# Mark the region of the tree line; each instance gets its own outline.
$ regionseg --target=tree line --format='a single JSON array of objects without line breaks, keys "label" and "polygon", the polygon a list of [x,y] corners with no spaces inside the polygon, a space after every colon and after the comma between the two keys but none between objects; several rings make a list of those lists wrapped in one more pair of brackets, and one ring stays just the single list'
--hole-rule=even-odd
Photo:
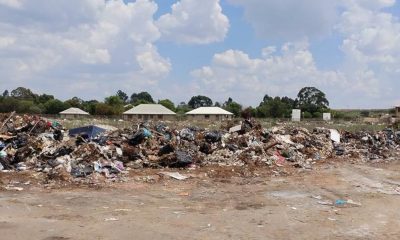
[{"label": "tree line", "polygon": [[213,102],[209,97],[200,95],[194,96],[187,102],[182,102],[176,105],[169,99],[163,99],[156,102],[148,92],[133,93],[130,96],[121,90],[118,90],[116,94],[105,98],[104,101],[92,100],[86,101],[76,97],[63,101],[56,99],[53,95],[33,93],[29,88],[19,87],[10,92],[6,89],[0,97],[0,112],[8,112],[15,111],[19,113],[42,114],[57,114],[62,111],[71,107],[79,108],[93,115],[120,115],[120,114],[136,105],[150,103],[158,103],[177,113],[182,114],[199,107],[217,106],[232,112],[236,117],[281,118],[289,118],[293,108],[301,109],[305,118],[320,118],[323,112],[329,111],[329,103],[324,92],[314,87],[305,87],[301,89],[295,99],[286,96],[282,97],[272,97],[266,94],[257,107],[251,107],[243,108],[241,104],[229,98],[223,103],[217,102]]}]

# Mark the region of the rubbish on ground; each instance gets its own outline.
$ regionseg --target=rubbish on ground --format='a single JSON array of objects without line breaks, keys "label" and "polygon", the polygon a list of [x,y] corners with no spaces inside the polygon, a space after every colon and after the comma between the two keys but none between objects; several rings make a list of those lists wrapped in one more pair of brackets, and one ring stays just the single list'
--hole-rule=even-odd
[{"label": "rubbish on ground", "polygon": [[117,218],[106,218],[103,220],[107,222],[110,221],[119,221],[119,219]]},{"label": "rubbish on ground", "polygon": [[161,176],[162,175],[168,176],[177,180],[185,180],[189,178],[188,176],[185,176],[177,172],[160,172]]},{"label": "rubbish on ground", "polygon": [[85,139],[92,139],[98,136],[102,133],[106,131],[107,130],[102,128],[92,125],[89,126],[71,129],[69,131],[69,135],[72,136],[80,136],[84,138]]},{"label": "rubbish on ground", "polygon": [[330,129],[330,136],[331,140],[335,142],[336,143],[340,143],[340,133],[335,129]]},{"label": "rubbish on ground", "polygon": [[338,206],[352,205],[353,206],[362,206],[362,204],[358,202],[356,202],[350,199],[346,200],[339,199],[335,201],[335,205]]},{"label": "rubbish on ground", "polygon": [[22,191],[25,189],[21,187],[10,186],[6,186],[5,189],[11,191]]},{"label": "rubbish on ground", "polygon": [[317,203],[322,205],[326,205],[331,206],[333,205],[333,202],[331,201],[318,201]]},{"label": "rubbish on ground", "polygon": [[[227,123],[218,129],[204,129],[194,126],[171,127],[161,122],[152,122],[144,123],[125,129],[102,128],[94,125],[67,130],[58,122],[37,116],[33,116],[10,114],[0,116],[0,171],[32,171],[44,173],[49,179],[82,180],[90,177],[97,179],[99,175],[111,180],[124,175],[129,169],[152,168],[196,168],[208,166],[268,166],[277,175],[277,169],[288,167],[310,169],[315,162],[334,158],[340,158],[364,161],[399,157],[400,141],[400,133],[392,129],[374,132],[363,131],[354,133],[324,128],[316,128],[312,130],[284,123],[266,130],[256,120],[245,120],[240,124]],[[339,201],[336,205],[345,204]]]}]

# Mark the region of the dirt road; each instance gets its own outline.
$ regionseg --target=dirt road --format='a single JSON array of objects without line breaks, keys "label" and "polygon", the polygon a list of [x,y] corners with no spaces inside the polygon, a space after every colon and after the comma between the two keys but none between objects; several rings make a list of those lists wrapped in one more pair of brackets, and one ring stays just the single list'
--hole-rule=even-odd
[{"label": "dirt road", "polygon": [[[33,187],[22,191],[0,191],[0,239],[47,239],[222,239],[400,239],[400,162],[384,165],[360,165],[342,164],[334,166],[330,165],[321,170],[309,172],[287,177],[274,177],[232,178],[224,179],[206,178],[190,179],[185,181],[169,180],[161,180],[154,184],[133,182],[118,184],[108,188],[94,189],[45,190]],[[340,199],[353,200],[352,204],[329,205]]]}]

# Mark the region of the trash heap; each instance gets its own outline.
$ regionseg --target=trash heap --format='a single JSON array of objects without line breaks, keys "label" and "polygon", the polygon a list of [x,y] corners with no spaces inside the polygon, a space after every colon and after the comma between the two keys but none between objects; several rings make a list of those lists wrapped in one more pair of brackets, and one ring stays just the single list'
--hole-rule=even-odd
[{"label": "trash heap", "polygon": [[256,121],[246,120],[237,125],[228,122],[218,130],[203,129],[195,126],[189,126],[178,129],[171,128],[164,123],[143,123],[128,129],[109,130],[96,126],[90,126],[66,130],[57,122],[34,116],[19,116],[12,114],[8,116],[1,116],[0,121],[3,123],[0,130],[0,170],[13,171],[32,170],[45,173],[52,177],[63,176],[78,178],[84,178],[97,173],[109,178],[114,178],[131,169],[150,168],[181,168],[211,166],[267,166],[271,167],[292,166],[298,168],[311,168],[315,162],[326,159],[348,158],[362,160],[384,159],[399,157],[400,132],[396,132],[390,129],[375,133],[360,132],[360,133],[340,132],[334,129],[316,128],[310,131],[305,128],[289,126],[281,126],[265,129]]}]

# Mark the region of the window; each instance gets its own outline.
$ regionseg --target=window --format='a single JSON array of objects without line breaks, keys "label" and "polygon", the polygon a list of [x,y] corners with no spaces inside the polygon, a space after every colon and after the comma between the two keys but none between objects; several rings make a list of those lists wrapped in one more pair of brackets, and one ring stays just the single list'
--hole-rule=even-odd
[{"label": "window", "polygon": [[204,115],[205,119],[210,119],[210,115],[205,115],[205,117]]},{"label": "window", "polygon": [[158,119],[161,120],[163,119],[163,115],[158,115]]},{"label": "window", "polygon": [[139,114],[138,117],[138,119],[141,119],[142,117],[143,116]]}]

